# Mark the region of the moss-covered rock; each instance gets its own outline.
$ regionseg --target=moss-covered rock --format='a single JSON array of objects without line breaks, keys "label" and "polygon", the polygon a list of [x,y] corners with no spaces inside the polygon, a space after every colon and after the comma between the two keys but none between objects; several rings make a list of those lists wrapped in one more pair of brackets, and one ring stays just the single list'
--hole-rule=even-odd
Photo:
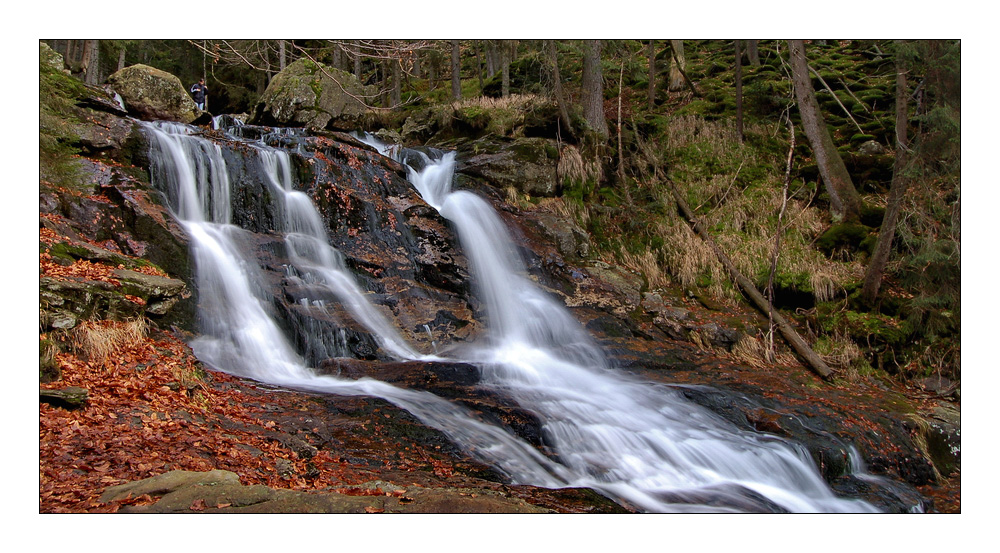
[{"label": "moss-covered rock", "polygon": [[167,72],[146,65],[138,64],[123,69],[111,75],[108,80],[112,87],[122,98],[129,113],[146,120],[162,120],[192,123],[198,118],[200,112],[178,77]]},{"label": "moss-covered rock", "polygon": [[846,250],[854,252],[859,251],[862,243],[872,232],[872,228],[862,224],[854,223],[835,224],[825,232],[817,239],[816,244],[819,249],[828,255],[832,255],[835,251],[842,250]]},{"label": "moss-covered rock", "polygon": [[354,130],[369,109],[364,100],[372,96],[371,92],[350,73],[301,58],[292,63],[272,78],[256,107],[250,122],[254,124],[300,126],[315,129]]}]

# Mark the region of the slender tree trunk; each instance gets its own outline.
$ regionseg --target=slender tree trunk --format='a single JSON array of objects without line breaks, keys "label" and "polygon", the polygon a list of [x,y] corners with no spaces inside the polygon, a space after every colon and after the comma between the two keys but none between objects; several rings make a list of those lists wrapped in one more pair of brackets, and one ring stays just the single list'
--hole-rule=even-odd
[{"label": "slender tree trunk", "polygon": [[[286,66],[286,47],[285,40],[278,40],[279,52],[279,71],[284,70]],[[336,59],[334,65],[336,68]]]},{"label": "slender tree trunk", "polygon": [[834,144],[828,128],[824,120],[813,88],[805,55],[805,47],[802,40],[788,40],[790,62],[795,90],[804,131],[811,146],[830,199],[832,218],[838,222],[857,222],[860,218],[861,201],[842,159]]},{"label": "slender tree trunk", "polygon": [[356,77],[359,81],[364,82],[362,74],[362,63],[360,43],[359,40],[356,44],[357,51],[354,56],[354,73]]},{"label": "slender tree trunk", "polygon": [[402,81],[401,60],[394,59],[390,61],[391,65],[391,71],[393,83],[392,94],[392,106],[398,106],[402,103],[401,96]]},{"label": "slender tree trunk", "polygon": [[487,78],[491,78],[497,73],[497,55],[496,51],[497,49],[496,42],[492,40],[488,40],[485,45],[487,72]]},{"label": "slender tree trunk", "polygon": [[563,91],[559,69],[556,45],[554,40],[546,40],[544,46],[553,84],[553,91],[559,111],[560,122],[568,136],[574,137],[571,121],[568,114],[567,103]]},{"label": "slender tree trunk", "polygon": [[783,183],[782,200],[778,215],[769,273],[765,291],[769,306],[768,315],[769,319],[768,350],[769,361],[775,361],[774,334],[774,292],[773,283],[777,268],[777,263],[781,248],[781,240],[784,232],[783,217],[787,208],[788,194],[791,178],[791,169],[795,146],[795,131],[793,122],[788,117],[787,122],[789,133],[789,148],[786,160],[786,169]]},{"label": "slender tree trunk", "polygon": [[751,66],[756,67],[760,67],[760,61],[758,44],[759,40],[747,40],[747,54],[748,60]]},{"label": "slender tree trunk", "polygon": [[510,94],[510,74],[511,52],[509,41],[502,41],[499,46],[501,59],[502,97],[508,97]]},{"label": "slender tree trunk", "polygon": [[584,117],[593,131],[605,141],[609,136],[609,130],[604,116],[603,103],[603,80],[600,63],[601,49],[601,40],[584,40],[584,51],[581,98],[583,105]]},{"label": "slender tree trunk", "polygon": [[125,47],[122,47],[119,52],[119,55],[116,72],[122,70],[125,66],[125,59],[126,51]]},{"label": "slender tree trunk", "polygon": [[99,78],[99,40],[86,40],[84,43],[83,54],[81,62],[84,75],[84,83],[91,85],[97,85]]},{"label": "slender tree trunk", "polygon": [[452,47],[451,58],[451,72],[452,98],[456,101],[461,100],[461,89],[460,66],[460,48],[458,40],[452,40],[451,43]]},{"label": "slender tree trunk", "polygon": [[332,45],[332,63],[333,67],[343,70],[344,68],[344,53],[342,48],[338,45]]},{"label": "slender tree trunk", "polygon": [[669,83],[668,90],[673,91],[678,91],[682,89],[686,86],[686,79],[683,73],[686,63],[685,59],[683,41],[681,40],[670,40],[670,45],[673,52],[670,70]]},{"label": "slender tree trunk", "polygon": [[477,70],[477,75],[480,92],[481,93],[484,86],[482,57],[480,52],[481,46],[478,40],[474,45],[475,49]]},{"label": "slender tree trunk", "polygon": [[867,268],[861,294],[862,300],[870,305],[874,304],[879,290],[884,270],[888,262],[897,221],[901,210],[902,201],[909,183],[904,173],[909,158],[907,145],[908,139],[907,132],[908,116],[906,67],[898,51],[899,42],[897,42],[896,67],[896,147],[892,181],[886,209],[872,258]]},{"label": "slender tree trunk", "polygon": [[655,53],[655,49],[654,40],[649,40],[648,45],[647,57],[648,59],[648,87],[647,91],[648,101],[648,108],[651,112],[654,108],[655,100],[655,86],[656,76]]},{"label": "slender tree trunk", "polygon": [[81,41],[77,40],[69,40],[66,49],[66,55],[64,56],[64,60],[67,66],[74,73],[78,71],[79,63],[79,48]]},{"label": "slender tree trunk", "polygon": [[736,64],[735,69],[736,101],[736,119],[737,131],[740,142],[743,143],[744,139],[743,118],[742,74],[742,52],[740,40],[734,40]]},{"label": "slender tree trunk", "polygon": [[617,104],[617,136],[618,174],[619,182],[623,182],[625,178],[624,167],[624,154],[622,132],[622,96],[623,86],[624,64],[625,60],[622,59],[620,67],[619,86]]},{"label": "slender tree trunk", "polygon": [[390,76],[388,64],[388,61],[383,60],[379,63],[381,75],[380,83],[382,100],[382,105],[387,108],[391,106],[391,89]]}]

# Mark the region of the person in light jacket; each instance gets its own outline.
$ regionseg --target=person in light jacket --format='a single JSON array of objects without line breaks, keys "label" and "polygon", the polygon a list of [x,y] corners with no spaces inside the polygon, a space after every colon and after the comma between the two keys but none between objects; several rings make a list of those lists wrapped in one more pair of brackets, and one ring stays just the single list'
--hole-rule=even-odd
[{"label": "person in light jacket", "polygon": [[207,89],[204,78],[202,78],[191,87],[190,91],[199,110],[204,110],[207,93]]}]

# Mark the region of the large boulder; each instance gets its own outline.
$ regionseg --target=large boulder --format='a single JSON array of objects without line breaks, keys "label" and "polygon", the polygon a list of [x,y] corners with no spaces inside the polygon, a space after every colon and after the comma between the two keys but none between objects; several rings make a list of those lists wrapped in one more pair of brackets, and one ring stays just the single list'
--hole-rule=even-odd
[{"label": "large boulder", "polygon": [[64,58],[45,43],[40,41],[39,46],[40,50],[39,54],[39,62],[41,65],[45,65],[57,71],[67,74],[71,73],[64,67]]},{"label": "large boulder", "polygon": [[251,123],[268,125],[301,126],[316,130],[330,129],[335,130],[355,130],[361,118],[369,109],[362,99],[370,95],[369,91],[350,73],[307,60],[301,59],[292,63],[272,78],[256,107]]},{"label": "large boulder", "polygon": [[194,122],[201,113],[178,77],[167,72],[145,65],[137,64],[123,69],[111,75],[108,80],[112,87],[122,98],[129,113],[145,120],[163,120],[190,123]]},{"label": "large boulder", "polygon": [[519,192],[533,196],[551,197],[557,195],[560,189],[557,174],[559,153],[556,140],[544,138],[522,138],[510,139],[487,136],[476,140],[457,144],[461,161],[458,171],[467,175],[480,178],[499,188],[511,187]]}]

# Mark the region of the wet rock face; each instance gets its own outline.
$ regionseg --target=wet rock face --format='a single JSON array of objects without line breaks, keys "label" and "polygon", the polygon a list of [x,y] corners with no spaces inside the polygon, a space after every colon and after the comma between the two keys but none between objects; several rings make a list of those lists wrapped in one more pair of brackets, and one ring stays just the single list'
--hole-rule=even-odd
[{"label": "wet rock face", "polygon": [[[296,152],[290,156],[293,188],[307,194],[321,216],[330,245],[334,247],[371,304],[421,352],[434,353],[435,348],[473,339],[480,331],[465,257],[457,247],[458,240],[445,220],[422,200],[404,176],[404,168],[345,133],[323,133],[319,136],[300,133],[280,135],[267,127],[240,128],[240,134],[272,144],[294,145]],[[311,365],[330,357],[349,355],[361,359],[390,359],[367,329],[356,322],[333,292],[307,283],[288,271],[289,260],[283,236],[285,212],[271,185],[262,178],[261,159],[243,144],[217,136],[230,176],[233,224],[243,228],[242,241],[261,261],[261,279],[276,292],[272,307],[282,313],[283,324]]]},{"label": "wet rock face", "polygon": [[108,80],[114,90],[122,97],[129,112],[145,120],[163,120],[190,123],[195,121],[199,115],[199,111],[181,81],[174,75],[146,65],[138,64],[123,69],[111,75]]}]

